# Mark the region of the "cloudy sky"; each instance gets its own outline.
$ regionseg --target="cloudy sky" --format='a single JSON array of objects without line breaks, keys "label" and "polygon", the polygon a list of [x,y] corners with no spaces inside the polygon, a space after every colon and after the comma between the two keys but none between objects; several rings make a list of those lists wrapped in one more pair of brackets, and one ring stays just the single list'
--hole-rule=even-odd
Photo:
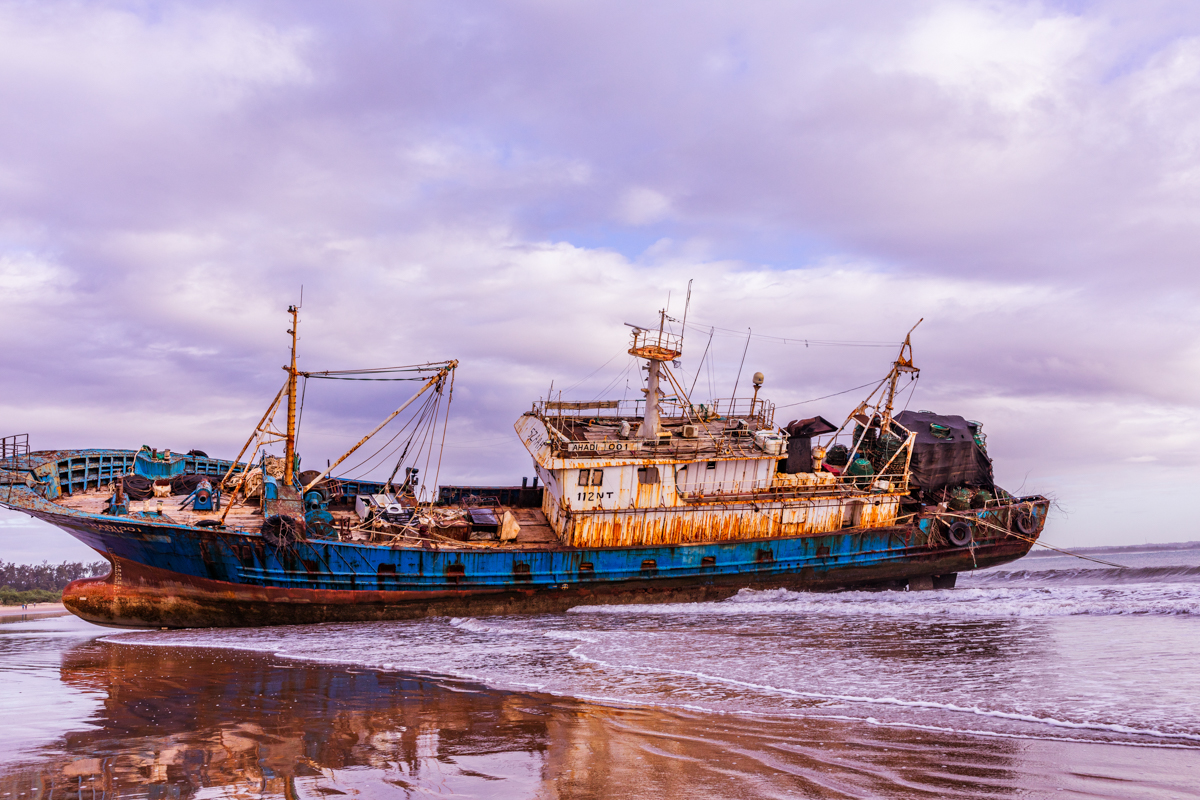
[{"label": "cloudy sky", "polygon": [[[898,343],[911,325],[921,378],[909,405],[983,420],[1002,486],[1058,498],[1046,539],[1067,546],[1200,539],[1187,508],[1200,472],[1196,261],[1200,252],[1200,10],[1191,2],[809,2],[801,3],[449,2],[42,2],[0,2],[0,417],[4,434],[29,432],[33,448],[155,446],[233,456],[283,379],[288,307],[303,292],[301,367],[315,370],[460,359],[442,482],[516,482],[533,471],[510,425],[552,383],[580,399],[637,393],[623,322],[650,323],[669,297],[674,314],[694,281],[684,374],[694,378],[711,328],[716,328],[696,394],[729,396],[749,332],[745,371],[763,370],[781,422],[817,413],[835,419],[854,406],[855,393],[792,406],[881,377],[895,353],[890,346],[815,346],[813,342]],[[308,465],[323,464],[392,409],[407,384],[311,384],[301,449]],[[0,518],[0,559],[86,557],[66,536],[6,512]]]}]

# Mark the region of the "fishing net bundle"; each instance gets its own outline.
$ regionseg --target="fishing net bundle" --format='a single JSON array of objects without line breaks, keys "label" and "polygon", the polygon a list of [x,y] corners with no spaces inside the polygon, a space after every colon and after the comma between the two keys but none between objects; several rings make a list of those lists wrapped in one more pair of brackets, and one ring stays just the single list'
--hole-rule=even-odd
[{"label": "fishing net bundle", "polygon": [[288,515],[271,515],[265,519],[261,529],[261,534],[264,539],[276,547],[286,546],[303,538],[305,527],[303,522]]}]

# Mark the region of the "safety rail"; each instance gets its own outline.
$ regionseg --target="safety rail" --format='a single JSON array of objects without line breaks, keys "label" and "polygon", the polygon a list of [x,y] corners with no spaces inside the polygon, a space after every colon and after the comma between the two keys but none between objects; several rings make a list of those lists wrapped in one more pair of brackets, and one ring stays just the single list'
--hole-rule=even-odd
[{"label": "safety rail", "polygon": [[29,441],[29,433],[12,435],[0,438],[0,467],[16,469],[20,467],[22,455],[27,460],[30,454]]},{"label": "safety rail", "polygon": [[634,327],[633,332],[633,338],[629,353],[637,357],[661,361],[670,361],[678,358],[682,353],[682,335],[663,330],[653,329],[643,329]]},{"label": "safety rail", "polygon": [[755,398],[730,398],[728,399],[716,399],[707,404],[701,404],[693,406],[699,413],[707,413],[711,418],[733,420],[744,420],[756,422],[767,428],[773,427],[774,421],[775,405],[765,399]]},{"label": "safety rail", "polygon": [[[768,428],[774,424],[775,405],[765,399],[751,398],[717,399],[702,403],[682,403],[678,398],[669,396],[659,401],[660,418],[664,423],[698,421],[704,422],[725,419],[740,419],[755,421]],[[584,401],[540,400],[533,404],[532,411],[537,417],[584,419],[641,419],[645,412],[645,400],[602,400]]]},{"label": "safety rail", "polygon": [[[581,419],[604,418],[640,418],[644,415],[645,400],[605,400],[583,401],[543,400],[533,403],[533,413],[540,417],[563,417]],[[670,416],[668,411],[664,416]]]}]

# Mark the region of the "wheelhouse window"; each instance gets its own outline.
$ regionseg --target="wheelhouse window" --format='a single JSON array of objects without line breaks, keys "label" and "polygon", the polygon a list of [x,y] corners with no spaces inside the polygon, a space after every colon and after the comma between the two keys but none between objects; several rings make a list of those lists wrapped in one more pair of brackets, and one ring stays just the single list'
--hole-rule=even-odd
[{"label": "wheelhouse window", "polygon": [[640,467],[638,470],[638,479],[640,485],[659,484],[659,472],[658,467]]}]

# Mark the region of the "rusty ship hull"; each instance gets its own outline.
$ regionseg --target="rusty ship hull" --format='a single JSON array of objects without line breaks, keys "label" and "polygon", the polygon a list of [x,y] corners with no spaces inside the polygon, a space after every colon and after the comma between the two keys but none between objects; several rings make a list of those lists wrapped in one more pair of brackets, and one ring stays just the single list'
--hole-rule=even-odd
[{"label": "rusty ship hull", "polygon": [[[745,538],[695,544],[583,547],[552,543],[505,548],[423,541],[412,546],[386,546],[313,538],[274,544],[260,532],[202,527],[155,515],[117,516],[66,506],[72,498],[104,493],[135,459],[133,451],[34,452],[24,460],[24,469],[0,473],[0,502],[60,528],[99,552],[113,565],[108,577],[77,580],[64,590],[63,604],[81,618],[105,626],[146,628],[253,626],[562,611],[576,605],[720,600],[746,589],[786,588],[821,591],[861,588],[939,588],[953,586],[954,574],[1008,562],[1024,556],[1040,533],[1049,503],[1039,496],[955,515],[971,521],[974,533],[969,544],[957,547],[945,537],[945,518],[915,515],[908,524],[869,528],[853,527],[809,535]],[[188,469],[225,469],[230,462],[190,460]],[[353,493],[374,487],[352,486]]]},{"label": "rusty ship hull", "polygon": [[[882,558],[850,559],[787,554],[783,561],[735,564],[751,546],[756,558],[762,546],[779,548],[779,539],[724,548],[728,560],[723,571],[675,566],[668,574],[639,577],[590,577],[580,581],[578,573],[552,571],[538,576],[538,582],[474,580],[441,588],[307,588],[228,582],[154,568],[132,560],[110,557],[114,567],[109,576],[75,581],[64,591],[63,602],[73,614],[94,623],[111,627],[227,627],[414,619],[433,616],[483,616],[496,614],[556,613],[581,605],[723,601],[744,589],[786,588],[799,591],[836,591],[845,589],[896,589],[923,585],[926,588],[951,588],[955,574],[989,566],[995,566],[1023,557],[1031,545],[1014,540],[979,545],[973,554],[965,549],[906,548]],[[715,549],[690,546],[686,548],[632,548],[625,553],[585,551],[574,553],[575,559],[695,560],[695,554],[678,552],[695,548],[711,553]],[[855,536],[854,531],[838,536],[816,537],[806,544],[832,548]],[[901,539],[919,533],[913,528],[891,529],[885,534]],[[451,551],[439,554],[444,562],[461,563]],[[361,583],[385,583],[365,576]]]}]

